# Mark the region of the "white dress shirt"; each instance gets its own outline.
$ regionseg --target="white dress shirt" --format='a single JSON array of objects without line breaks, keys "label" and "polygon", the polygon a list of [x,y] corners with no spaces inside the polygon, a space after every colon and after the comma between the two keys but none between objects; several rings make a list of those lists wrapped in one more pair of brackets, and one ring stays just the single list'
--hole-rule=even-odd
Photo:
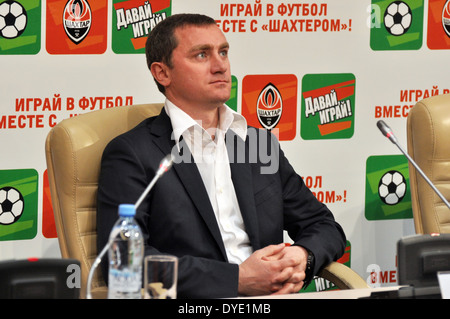
[{"label": "white dress shirt", "polygon": [[165,110],[170,118],[173,129],[173,137],[179,150],[179,143],[181,135],[192,153],[206,189],[217,220],[229,262],[239,264],[251,255],[252,249],[243,221],[232,180],[229,160],[225,140],[225,134],[229,128],[245,141],[246,137],[247,125],[245,118],[224,105],[219,108],[219,125],[213,134],[214,138],[196,121],[178,107],[166,99]]}]

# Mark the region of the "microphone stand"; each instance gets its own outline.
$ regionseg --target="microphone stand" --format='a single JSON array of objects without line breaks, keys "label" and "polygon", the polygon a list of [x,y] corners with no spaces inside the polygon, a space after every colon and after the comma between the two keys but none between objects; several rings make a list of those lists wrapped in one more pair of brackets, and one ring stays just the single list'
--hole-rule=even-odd
[{"label": "microphone stand", "polygon": [[396,137],[394,135],[390,128],[381,120],[377,121],[377,125],[383,134],[384,135],[395,145],[399,148],[402,153],[406,156],[409,161],[416,169],[433,190],[440,198],[449,209],[450,209],[450,204],[447,200],[426,175],[410,156],[399,144]]},{"label": "microphone stand", "polygon": [[[172,153],[163,158],[158,169],[154,177],[134,205],[136,209],[138,208],[146,196],[153,187],[157,180],[166,172],[170,169],[173,164],[174,159]],[[92,299],[91,290],[92,279],[95,271],[99,264],[100,264],[103,257],[109,249],[113,242],[109,240],[100,253],[96,258],[90,270],[88,277],[87,283],[86,298],[88,299]]]},{"label": "microphone stand", "polygon": [[92,299],[91,290],[91,286],[92,280],[95,270],[98,266],[100,264],[101,260],[104,255],[108,250],[110,247],[112,243],[112,241],[108,241],[108,242],[104,247],[101,252],[96,258],[92,266],[91,267],[88,277],[87,283],[87,287],[86,298],[88,299]]}]

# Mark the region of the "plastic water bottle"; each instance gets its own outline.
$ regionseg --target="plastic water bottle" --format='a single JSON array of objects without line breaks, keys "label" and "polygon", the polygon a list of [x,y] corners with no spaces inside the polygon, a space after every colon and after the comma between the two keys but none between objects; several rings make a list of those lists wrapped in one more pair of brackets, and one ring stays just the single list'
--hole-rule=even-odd
[{"label": "plastic water bottle", "polygon": [[110,241],[112,243],[109,249],[109,261],[108,294],[108,299],[138,299],[142,298],[141,290],[142,286],[142,269],[144,248],[142,231],[134,218],[136,210],[134,205],[128,204],[121,204],[119,207],[119,219],[114,226],[110,235]]}]

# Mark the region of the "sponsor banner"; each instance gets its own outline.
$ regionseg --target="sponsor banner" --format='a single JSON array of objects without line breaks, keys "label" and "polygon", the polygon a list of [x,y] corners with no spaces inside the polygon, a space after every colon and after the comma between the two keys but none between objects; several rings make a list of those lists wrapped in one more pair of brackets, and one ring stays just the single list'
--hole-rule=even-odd
[{"label": "sponsor banner", "polygon": [[41,1],[39,0],[18,1],[4,0],[0,0],[0,55],[23,54],[36,54],[40,51],[41,45]]},{"label": "sponsor banner", "polygon": [[144,53],[146,40],[149,34],[156,24],[170,16],[172,11],[171,4],[171,0],[114,0],[112,8],[112,50],[118,54]]},{"label": "sponsor banner", "polygon": [[421,48],[423,35],[423,22],[424,0],[405,0],[401,1],[383,0],[372,0],[372,7],[370,37],[370,47],[374,50],[417,50]]},{"label": "sponsor banner", "polygon": [[427,45],[429,49],[450,49],[450,0],[428,0],[428,18],[427,41]]},{"label": "sponsor banner", "polygon": [[306,140],[325,139],[336,139],[351,138],[354,133],[355,109],[355,90],[356,80],[354,74],[306,74],[302,80],[301,130],[300,128],[301,137]]},{"label": "sponsor banner", "polygon": [[280,141],[294,139],[296,134],[297,102],[297,77],[292,74],[274,74],[272,75],[249,75],[245,76],[242,82],[242,115],[245,116],[249,125],[270,130],[278,137]]},{"label": "sponsor banner", "polygon": [[365,206],[365,216],[367,220],[378,220],[399,219],[412,218],[412,210],[409,179],[408,161],[404,155],[387,155],[385,156],[372,156],[367,159],[366,164],[366,183]]},{"label": "sponsor banner", "polygon": [[105,52],[107,47],[107,10],[108,0],[47,0],[46,38],[46,49],[49,54],[101,54]]},{"label": "sponsor banner", "polygon": [[32,239],[37,235],[38,195],[38,174],[36,170],[32,169],[18,169],[14,170],[0,170],[0,241],[17,240]]},{"label": "sponsor banner", "polygon": [[[232,89],[228,106],[246,117],[248,124],[272,131],[279,139],[289,161],[319,201],[328,206],[352,243],[352,268],[374,285],[396,284],[395,246],[398,239],[414,233],[407,162],[402,155],[387,155],[398,151],[376,128],[375,122],[382,118],[392,127],[402,145],[406,146],[406,119],[412,107],[422,99],[450,92],[445,70],[450,42],[450,0],[386,0],[382,1],[328,0],[321,1],[231,0],[77,0],[0,0],[0,144],[4,151],[0,157],[0,192],[2,214],[0,226],[0,259],[58,256],[59,250],[43,152],[45,138],[51,128],[64,119],[92,111],[135,104],[164,102],[164,98],[157,89],[145,63],[144,46],[148,34],[159,22],[173,14],[185,12],[204,13],[214,18],[231,45]],[[328,283],[318,281],[311,284],[313,291],[326,289]]]}]

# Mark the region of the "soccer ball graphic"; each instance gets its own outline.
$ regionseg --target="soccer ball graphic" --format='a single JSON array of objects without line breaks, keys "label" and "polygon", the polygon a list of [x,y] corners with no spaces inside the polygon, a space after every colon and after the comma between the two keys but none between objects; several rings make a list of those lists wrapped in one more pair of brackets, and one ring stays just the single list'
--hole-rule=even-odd
[{"label": "soccer ball graphic", "polygon": [[392,170],[384,174],[380,180],[378,187],[378,193],[380,198],[385,204],[390,205],[394,205],[400,202],[404,197],[406,193],[406,181],[404,177],[400,172]]},{"label": "soccer ball graphic", "polygon": [[24,31],[26,27],[27,23],[27,17],[26,12],[22,5],[15,1],[6,1],[0,4],[0,36],[8,39],[12,39],[17,37],[21,35]]},{"label": "soccer ball graphic", "polygon": [[21,216],[23,212],[24,208],[24,200],[22,194],[16,189],[12,187],[4,187],[0,189],[0,224],[4,225],[8,225],[12,224],[18,220]]},{"label": "soccer ball graphic", "polygon": [[384,16],[384,24],[387,31],[394,36],[398,36],[402,35],[407,32],[411,25],[412,19],[412,15],[410,7],[406,3],[402,1],[395,1],[389,5],[386,10]]}]

